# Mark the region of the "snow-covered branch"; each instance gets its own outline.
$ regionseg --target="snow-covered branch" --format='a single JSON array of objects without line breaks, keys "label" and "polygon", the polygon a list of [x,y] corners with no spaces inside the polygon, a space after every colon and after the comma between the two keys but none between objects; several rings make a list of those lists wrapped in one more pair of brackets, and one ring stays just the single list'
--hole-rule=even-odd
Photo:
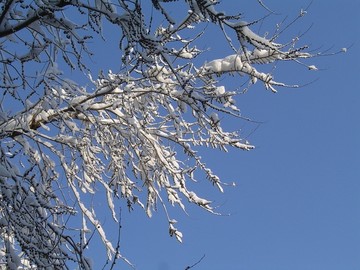
[{"label": "snow-covered branch", "polygon": [[[299,62],[314,56],[304,46],[297,48],[297,37],[285,44],[276,43],[274,38],[260,36],[251,29],[253,24],[242,21],[238,15],[228,15],[217,10],[217,0],[187,0],[183,18],[172,18],[169,11],[178,1],[151,1],[155,11],[162,14],[162,23],[154,17],[149,18],[141,1],[119,0],[116,4],[106,0],[85,1],[79,0],[9,0],[0,3],[0,84],[1,92],[0,125],[0,238],[3,244],[0,250],[0,262],[6,262],[10,269],[32,267],[45,268],[50,265],[63,269],[71,260],[83,269],[90,269],[91,265],[84,252],[94,232],[98,234],[107,251],[108,257],[114,256],[126,260],[110,240],[90,199],[102,193],[114,222],[118,221],[118,208],[124,200],[129,210],[141,207],[150,218],[160,204],[167,215],[170,235],[182,241],[182,234],[175,226],[176,221],[171,217],[170,206],[178,206],[185,211],[188,203],[215,214],[213,203],[193,190],[193,183],[200,177],[206,178],[223,193],[223,182],[202,160],[199,149],[206,147],[227,151],[231,147],[248,151],[255,148],[237,132],[224,130],[222,118],[228,116],[244,119],[236,103],[237,91],[228,88],[219,80],[227,74],[239,75],[240,85],[261,82],[266,89],[276,92],[278,87],[298,87],[274,79],[275,75],[265,67],[278,62]],[[123,72],[102,74],[93,79],[85,56],[92,56],[89,40],[103,35],[102,28],[106,21],[118,29],[121,50]],[[224,44],[236,50],[231,54],[201,62],[206,51],[200,50],[203,31],[197,32],[195,27],[203,23],[217,27],[224,32]],[[84,72],[90,79],[86,87],[69,79],[68,68]],[[78,232],[79,238],[73,236],[73,231]]]}]

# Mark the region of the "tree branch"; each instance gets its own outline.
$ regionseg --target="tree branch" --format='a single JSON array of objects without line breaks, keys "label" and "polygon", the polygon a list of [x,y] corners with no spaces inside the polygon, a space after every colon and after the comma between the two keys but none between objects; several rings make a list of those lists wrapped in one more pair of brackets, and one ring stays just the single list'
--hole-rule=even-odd
[{"label": "tree branch", "polygon": [[11,26],[11,28],[6,29],[0,32],[0,38],[2,38],[12,34],[21,30],[29,26],[29,25],[45,16],[47,16],[51,14],[49,11],[45,10],[41,10],[41,11],[34,13],[36,14],[32,17],[14,26]]}]

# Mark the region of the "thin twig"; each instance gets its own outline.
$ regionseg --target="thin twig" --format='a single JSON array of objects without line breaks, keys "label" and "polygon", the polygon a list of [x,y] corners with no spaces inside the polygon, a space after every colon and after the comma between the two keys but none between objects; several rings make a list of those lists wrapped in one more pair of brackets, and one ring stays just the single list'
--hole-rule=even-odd
[{"label": "thin twig", "polygon": [[205,253],[197,262],[190,266],[188,266],[184,269],[187,270],[188,270],[194,267],[200,263],[205,257]]},{"label": "thin twig", "polygon": [[117,241],[116,252],[114,256],[114,259],[111,265],[110,269],[114,269],[116,262],[118,258],[118,255],[120,255],[120,250],[119,252],[120,247],[121,237],[122,221],[122,210],[120,206],[119,212],[119,216],[118,233],[118,237]]}]

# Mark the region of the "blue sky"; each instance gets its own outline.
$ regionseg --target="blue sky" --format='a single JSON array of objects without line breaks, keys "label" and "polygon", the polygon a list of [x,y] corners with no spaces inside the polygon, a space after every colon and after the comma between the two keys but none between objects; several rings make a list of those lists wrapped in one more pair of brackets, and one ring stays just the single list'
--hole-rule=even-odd
[{"label": "blue sky", "polygon": [[[136,265],[138,270],[177,270],[193,264],[205,254],[205,258],[193,270],[225,270],[316,270],[320,269],[335,270],[339,269],[354,270],[360,268],[360,123],[358,119],[360,112],[360,41],[359,18],[360,2],[356,0],[330,1],[314,0],[305,18],[292,27],[289,33],[284,33],[284,38],[312,26],[302,38],[303,42],[320,51],[328,49],[333,52],[352,45],[346,54],[316,58],[313,62],[320,70],[315,72],[308,71],[305,67],[292,64],[277,67],[277,78],[290,83],[310,84],[298,89],[280,89],[278,94],[269,93],[259,85],[254,86],[244,95],[239,96],[238,104],[243,114],[263,123],[259,126],[232,119],[226,123],[231,128],[243,130],[249,141],[256,145],[256,149],[250,152],[232,151],[226,154],[215,151],[204,151],[203,156],[206,161],[223,180],[237,183],[237,187],[225,187],[225,194],[220,194],[205,180],[201,181],[195,189],[214,201],[223,216],[215,216],[193,207],[189,208],[189,217],[177,209],[172,209],[173,216],[179,221],[178,227],[184,233],[184,243],[180,244],[168,236],[166,219],[161,210],[149,220],[140,209],[129,214],[124,208],[122,217],[121,252]],[[273,30],[271,22],[280,21],[287,15],[291,18],[297,15],[301,8],[308,5],[308,1],[287,1],[265,0],[266,5],[281,15],[275,15],[262,25],[260,31]],[[249,21],[260,18],[264,13],[255,0],[241,1],[224,0],[224,9],[233,12],[237,10],[244,14],[245,20]],[[203,42],[212,49],[208,55],[216,58],[227,56],[223,44],[218,43],[215,37]],[[104,51],[93,59],[99,66],[103,61],[115,71],[119,61],[108,62],[115,57]],[[103,261],[100,257],[94,256],[95,265]],[[122,270],[127,268],[121,262]],[[90,251],[97,253],[96,247]]]}]

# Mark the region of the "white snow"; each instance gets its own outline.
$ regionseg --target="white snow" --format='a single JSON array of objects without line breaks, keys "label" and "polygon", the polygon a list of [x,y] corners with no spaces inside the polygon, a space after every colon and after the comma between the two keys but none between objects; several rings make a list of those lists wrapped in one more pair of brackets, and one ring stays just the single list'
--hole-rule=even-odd
[{"label": "white snow", "polygon": [[235,29],[240,32],[241,35],[245,42],[250,43],[258,48],[270,48],[275,49],[279,47],[281,45],[272,42],[266,38],[262,37],[255,33],[248,27],[249,23],[245,21],[241,21],[236,23],[232,23],[231,26]]},{"label": "white snow", "polygon": [[218,73],[234,71],[239,71],[242,69],[243,65],[240,56],[236,54],[234,54],[226,57],[222,59],[217,59],[205,64],[204,68],[209,71],[211,72]]},{"label": "white snow", "polygon": [[218,87],[217,87],[215,91],[216,95],[221,96],[221,95],[225,94],[226,91],[224,86],[220,86]]}]

